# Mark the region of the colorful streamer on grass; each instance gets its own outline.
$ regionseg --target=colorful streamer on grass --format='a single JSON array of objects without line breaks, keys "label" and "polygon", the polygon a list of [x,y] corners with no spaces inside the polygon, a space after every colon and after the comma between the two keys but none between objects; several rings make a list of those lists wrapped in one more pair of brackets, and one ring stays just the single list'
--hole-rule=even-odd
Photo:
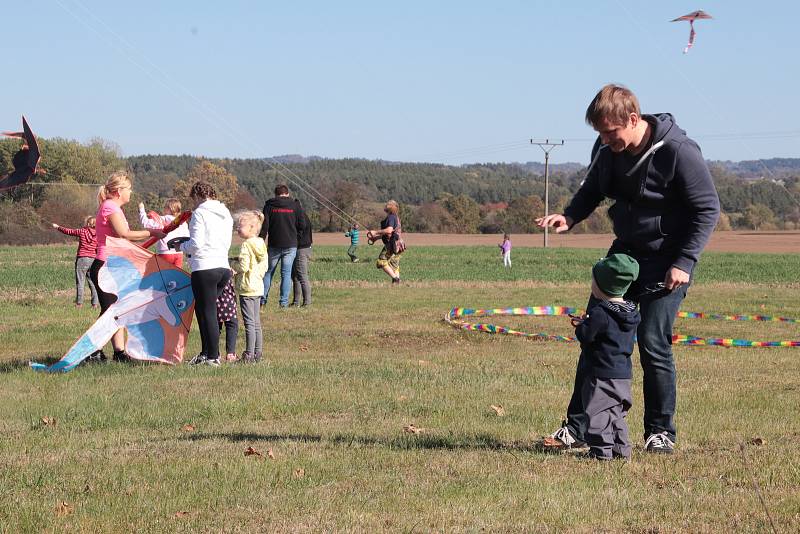
[{"label": "colorful streamer on grass", "polygon": [[[582,313],[576,308],[560,306],[536,306],[532,307],[481,309],[455,307],[445,317],[445,321],[452,326],[463,330],[481,332],[492,334],[503,334],[536,339],[544,341],[554,341],[573,342],[577,341],[576,337],[537,333],[530,333],[488,323],[469,323],[461,319],[468,317],[513,316],[573,316]],[[800,340],[770,341],[759,341],[731,338],[705,338],[694,336],[673,334],[674,345],[741,347],[753,348],[758,347],[800,347]],[[792,324],[800,323],[800,319],[775,316],[738,314],[731,315],[681,311],[677,313],[677,318],[741,321],[778,322]]]}]

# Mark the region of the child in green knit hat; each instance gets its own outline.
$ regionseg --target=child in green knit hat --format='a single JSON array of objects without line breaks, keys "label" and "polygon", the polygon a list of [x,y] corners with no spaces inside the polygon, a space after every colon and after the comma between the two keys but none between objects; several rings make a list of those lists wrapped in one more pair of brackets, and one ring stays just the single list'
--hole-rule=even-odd
[{"label": "child in green knit hat", "polygon": [[589,446],[589,457],[603,460],[617,458],[630,459],[631,452],[626,415],[632,404],[631,386],[632,378],[631,356],[637,329],[641,319],[635,303],[624,299],[624,295],[639,273],[639,266],[635,259],[625,254],[614,254],[597,262],[592,269],[592,294],[585,315],[572,320],[576,335],[582,347],[576,372],[575,386],[568,412],[578,413],[585,422],[583,435],[566,423],[543,442],[545,446],[559,449]]}]

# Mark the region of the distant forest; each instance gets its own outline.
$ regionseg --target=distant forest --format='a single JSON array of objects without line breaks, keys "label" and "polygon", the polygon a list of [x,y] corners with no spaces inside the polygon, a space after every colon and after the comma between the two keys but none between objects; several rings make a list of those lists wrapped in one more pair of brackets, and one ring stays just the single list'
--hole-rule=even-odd
[{"label": "distant forest", "polygon": [[[160,210],[166,198],[173,196],[185,199],[189,181],[200,178],[214,181],[227,191],[225,200],[233,210],[260,208],[278,183],[284,183],[305,206],[317,231],[338,231],[346,228],[353,218],[370,227],[380,221],[382,203],[392,198],[401,203],[401,215],[405,231],[459,233],[538,233],[533,220],[544,213],[544,169],[541,163],[492,163],[457,165],[406,163],[351,158],[340,159],[294,156],[283,156],[267,159],[206,159],[193,156],[149,155],[122,158],[114,145],[99,139],[85,144],[63,139],[41,139],[45,174],[35,176],[35,184],[22,186],[0,196],[0,243],[33,243],[64,239],[48,228],[50,221],[77,227],[85,215],[94,211],[96,188],[112,170],[128,167],[135,174],[134,195],[126,210],[130,221],[136,221],[136,206],[141,200],[150,209]],[[717,229],[748,229],[767,230],[800,228],[800,158],[778,158],[759,161],[709,161],[709,165],[718,190],[724,213]],[[568,163],[550,165],[549,212],[560,212],[578,188],[587,170],[582,164]],[[609,232],[611,228],[604,206],[573,230],[577,232]],[[12,140],[0,141],[0,171],[7,172],[19,143]],[[322,205],[313,198],[324,199]]]},{"label": "distant forest", "polygon": [[[512,231],[538,232],[531,220],[544,212],[544,166],[540,163],[489,163],[452,166],[442,164],[389,162],[380,160],[307,158],[299,156],[281,156],[270,159],[226,159],[210,161],[227,169],[260,205],[272,192],[275,184],[287,183],[295,196],[315,213],[318,229],[337,230],[343,226],[304,191],[311,187],[346,212],[357,216],[370,212],[369,207],[394,198],[406,208],[404,222],[408,231],[453,232],[459,233]],[[765,229],[796,229],[800,224],[800,159],[777,158],[761,161],[709,161],[709,166],[719,192],[724,213],[720,228]],[[138,180],[165,188],[198,163],[199,159],[191,156],[137,156],[126,159]],[[551,165],[549,196],[551,213],[564,207],[585,177],[586,167],[575,163]],[[575,231],[610,232],[609,222],[602,213],[578,227]]]}]

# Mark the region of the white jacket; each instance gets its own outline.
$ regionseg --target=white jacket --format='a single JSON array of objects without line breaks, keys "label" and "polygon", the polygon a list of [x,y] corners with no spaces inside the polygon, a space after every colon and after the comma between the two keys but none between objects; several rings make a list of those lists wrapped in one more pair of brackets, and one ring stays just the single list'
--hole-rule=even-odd
[{"label": "white jacket", "polygon": [[[167,246],[168,241],[176,237],[189,237],[189,231],[186,224],[181,224],[178,228],[167,234],[165,238],[158,240],[156,246],[156,254],[172,254],[176,252]],[[157,221],[149,218],[144,208],[140,207],[139,212],[140,221],[143,227],[147,229],[161,229],[172,222],[176,218],[172,215],[168,214],[161,215]]]},{"label": "white jacket", "polygon": [[189,222],[189,233],[190,239],[182,245],[181,250],[185,253],[191,272],[219,268],[229,269],[228,252],[231,244],[233,225],[233,221],[229,211],[222,203],[217,200],[208,199],[202,203],[195,209]]}]

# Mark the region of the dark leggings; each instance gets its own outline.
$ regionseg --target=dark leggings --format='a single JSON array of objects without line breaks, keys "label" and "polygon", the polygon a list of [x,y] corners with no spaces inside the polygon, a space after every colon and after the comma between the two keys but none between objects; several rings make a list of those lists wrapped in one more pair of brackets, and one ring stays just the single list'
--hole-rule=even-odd
[{"label": "dark leggings", "polygon": [[219,359],[219,348],[220,326],[217,320],[217,311],[216,300],[221,294],[231,275],[231,271],[225,267],[205,270],[195,271],[191,273],[191,284],[195,300],[195,311],[201,338],[202,353],[210,359]]},{"label": "dark leggings", "polygon": [[89,276],[97,291],[98,299],[100,306],[100,315],[102,315],[111,305],[117,301],[117,296],[113,294],[107,293],[101,289],[98,281],[100,268],[105,264],[105,260],[95,259],[89,270]]},{"label": "dark leggings", "polygon": [[[105,260],[95,259],[92,264],[89,270],[89,277],[96,289],[98,300],[100,307],[100,314],[101,316],[118,300],[116,295],[103,291],[100,286],[99,281],[99,271],[105,263]],[[125,351],[125,347],[114,347],[114,341],[112,338],[112,347],[115,352]]]}]

